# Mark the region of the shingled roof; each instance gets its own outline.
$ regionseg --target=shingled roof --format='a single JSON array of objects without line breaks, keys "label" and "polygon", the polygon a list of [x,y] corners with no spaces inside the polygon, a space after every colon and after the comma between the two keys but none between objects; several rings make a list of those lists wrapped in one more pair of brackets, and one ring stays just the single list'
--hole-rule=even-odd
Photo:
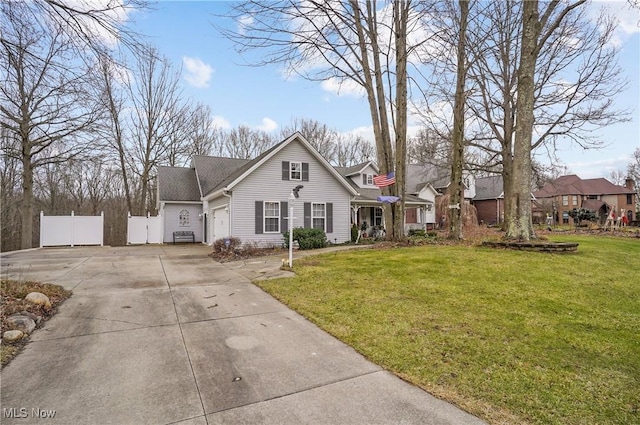
[{"label": "shingled roof", "polygon": [[406,190],[411,193],[418,193],[428,182],[437,190],[446,188],[450,183],[450,171],[445,168],[430,164],[408,164],[406,172]]},{"label": "shingled roof", "polygon": [[341,175],[345,177],[349,177],[356,174],[360,174],[363,170],[365,168],[370,164],[378,173],[378,168],[376,164],[371,161],[365,161],[365,162],[357,164],[347,167],[337,167],[339,166],[334,167]]},{"label": "shingled roof", "polygon": [[247,159],[241,159],[221,157],[201,156],[193,156],[193,165],[197,171],[196,171],[201,190],[203,196],[215,190],[224,184],[230,176],[239,169],[246,165],[251,161]]},{"label": "shingled roof", "polygon": [[473,200],[487,200],[496,199],[500,198],[504,196],[503,180],[502,176],[491,176],[487,177],[480,177],[476,179],[476,195]]},{"label": "shingled roof", "polygon": [[539,190],[533,193],[538,198],[549,198],[564,195],[603,195],[626,194],[633,194],[634,191],[623,186],[615,185],[604,178],[582,179],[576,175],[567,175],[560,177],[553,181],[547,183]]},{"label": "shingled roof", "polygon": [[159,201],[200,201],[201,196],[195,171],[193,168],[179,167],[166,167],[162,166],[158,168],[158,173],[157,177],[159,190]]}]

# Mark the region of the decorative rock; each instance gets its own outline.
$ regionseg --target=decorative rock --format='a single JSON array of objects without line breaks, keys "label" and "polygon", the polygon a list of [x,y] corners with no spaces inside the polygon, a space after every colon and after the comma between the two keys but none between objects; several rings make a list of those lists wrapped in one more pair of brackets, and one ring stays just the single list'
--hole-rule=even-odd
[{"label": "decorative rock", "polygon": [[14,342],[19,340],[23,338],[24,334],[22,331],[18,330],[10,330],[5,332],[4,333],[2,339],[3,341],[8,342]]},{"label": "decorative rock", "polygon": [[18,314],[28,317],[37,322],[37,320],[38,316],[36,314],[26,311],[23,310]]},{"label": "decorative rock", "polygon": [[37,292],[30,292],[25,298],[25,300],[33,304],[39,305],[43,305],[47,308],[51,308],[52,306],[50,301],[48,297],[44,294]]},{"label": "decorative rock", "polygon": [[20,315],[14,315],[6,318],[6,323],[9,328],[13,330],[18,330],[24,333],[29,334],[35,329],[36,323],[30,318],[26,316]]},{"label": "decorative rock", "polygon": [[43,317],[27,311],[21,311],[19,314],[30,318],[35,322],[37,326],[42,322],[43,318]]}]

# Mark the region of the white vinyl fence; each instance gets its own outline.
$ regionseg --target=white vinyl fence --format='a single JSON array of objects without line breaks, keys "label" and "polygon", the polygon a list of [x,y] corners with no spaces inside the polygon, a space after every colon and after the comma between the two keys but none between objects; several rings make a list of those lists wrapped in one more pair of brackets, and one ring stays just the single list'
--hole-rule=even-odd
[{"label": "white vinyl fence", "polygon": [[131,216],[129,213],[128,217],[127,230],[127,244],[159,244],[163,242],[162,219],[161,215],[152,218],[149,214],[146,216]]},{"label": "white vinyl fence", "polygon": [[103,246],[104,234],[104,214],[102,211],[100,216],[75,216],[73,210],[70,216],[46,216],[41,210],[40,217],[40,246],[66,246],[87,245],[98,245]]}]

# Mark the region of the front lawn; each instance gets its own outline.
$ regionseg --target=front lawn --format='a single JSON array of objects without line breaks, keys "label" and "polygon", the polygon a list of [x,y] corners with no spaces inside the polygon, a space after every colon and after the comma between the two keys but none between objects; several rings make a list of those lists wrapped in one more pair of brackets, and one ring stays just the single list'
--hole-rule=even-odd
[{"label": "front lawn", "polygon": [[534,253],[467,246],[436,246],[341,252],[298,260],[295,278],[257,282],[261,287],[376,363],[430,392],[494,424],[640,424],[640,239],[565,235],[551,239],[560,242],[580,242],[578,252],[571,254]]}]

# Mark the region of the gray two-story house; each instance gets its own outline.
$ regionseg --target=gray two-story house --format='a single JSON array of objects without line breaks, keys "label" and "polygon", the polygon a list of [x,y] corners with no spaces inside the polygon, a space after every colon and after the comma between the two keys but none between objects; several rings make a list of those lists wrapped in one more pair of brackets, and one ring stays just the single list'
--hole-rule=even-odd
[{"label": "gray two-story house", "polygon": [[[255,243],[262,246],[283,244],[282,233],[288,230],[291,211],[293,215],[293,227],[318,228],[325,231],[330,241],[340,243],[350,240],[350,201],[358,195],[358,191],[308,143],[300,133],[296,133],[252,160],[198,156],[194,157],[190,168],[160,167],[158,171],[158,210],[163,217],[164,241],[170,243],[174,231],[195,230],[196,240],[210,244],[217,239],[233,236],[245,243]],[[291,198],[292,191],[299,186],[297,198]]]}]

